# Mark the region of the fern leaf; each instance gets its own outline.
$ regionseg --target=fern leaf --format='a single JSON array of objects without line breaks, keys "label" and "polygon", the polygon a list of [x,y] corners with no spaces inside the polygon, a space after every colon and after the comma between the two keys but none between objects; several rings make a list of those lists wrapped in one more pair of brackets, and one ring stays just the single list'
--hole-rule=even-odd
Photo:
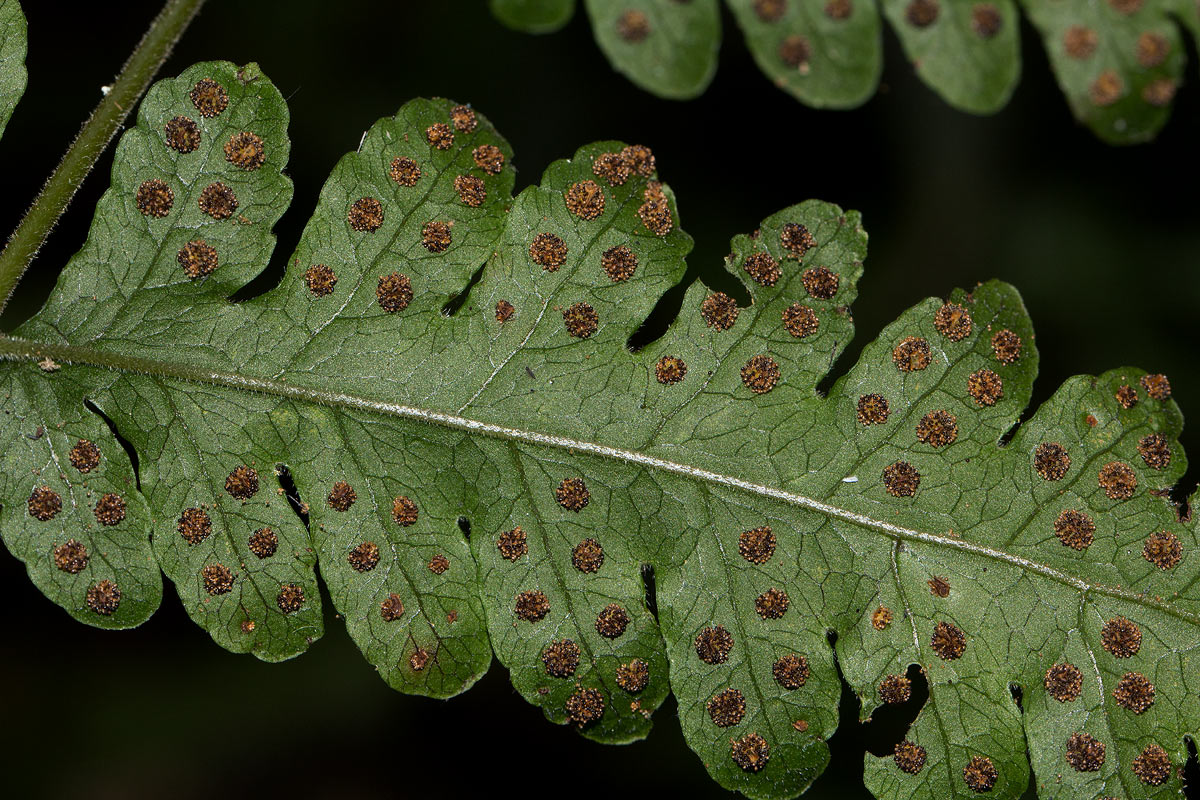
[{"label": "fern leaf", "polygon": [[0,134],[1,136],[16,106],[26,87],[27,75],[25,60],[27,45],[27,31],[25,17],[17,0],[1,0],[0,5]]}]

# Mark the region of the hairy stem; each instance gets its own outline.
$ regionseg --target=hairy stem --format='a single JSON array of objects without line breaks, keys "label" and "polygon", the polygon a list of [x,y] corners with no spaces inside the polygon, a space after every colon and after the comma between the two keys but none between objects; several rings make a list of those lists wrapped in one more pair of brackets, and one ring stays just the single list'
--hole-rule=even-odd
[{"label": "hairy stem", "polygon": [[72,143],[0,254],[0,314],[4,310],[20,279],[90,171],[164,62],[182,34],[205,0],[168,0]]}]

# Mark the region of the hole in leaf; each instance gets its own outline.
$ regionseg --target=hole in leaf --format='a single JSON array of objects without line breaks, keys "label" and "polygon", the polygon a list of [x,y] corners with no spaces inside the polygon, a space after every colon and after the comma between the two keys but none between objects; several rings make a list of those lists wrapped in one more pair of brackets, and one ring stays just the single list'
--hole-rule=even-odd
[{"label": "hole in leaf", "polygon": [[84,399],[85,408],[100,417],[130,459],[135,479],[135,486],[140,492],[141,488],[139,462],[137,452],[130,442],[125,439],[119,432],[113,420],[108,417],[102,410],[89,399]]},{"label": "hole in leaf", "polygon": [[861,725],[863,742],[867,750],[876,756],[889,757],[893,754],[897,744],[905,739],[910,727],[927,700],[929,695],[928,684],[923,671],[919,665],[911,664],[905,674],[911,685],[911,695],[905,702],[892,705],[884,705],[874,711],[870,720]]},{"label": "hole in leaf", "polygon": [[459,311],[469,298],[470,293],[473,288],[480,280],[486,265],[481,264],[479,268],[473,273],[466,286],[457,293],[450,297],[442,307],[441,311],[443,315],[448,317],[452,316]]},{"label": "hole in leaf", "polygon": [[1193,737],[1185,735],[1184,740],[1188,753],[1188,757],[1181,770],[1184,797],[1194,800],[1200,796],[1200,760],[1198,756],[1196,743]]},{"label": "hole in leaf", "polygon": [[1023,714],[1023,689],[1018,683],[1009,683],[1009,690],[1014,702],[1017,706],[1020,712]]},{"label": "hole in leaf", "polygon": [[464,516],[459,516],[457,520],[457,524],[464,537],[469,540],[471,533],[471,527],[469,519]]},{"label": "hole in leaf", "polygon": [[308,506],[302,500],[293,478],[287,466],[282,464],[276,466],[276,474],[278,475],[280,487],[284,490],[284,495],[293,511],[301,520],[307,529],[309,525],[309,519]]},{"label": "hole in leaf", "polygon": [[654,618],[658,623],[658,613],[656,597],[656,582],[654,569],[653,565],[644,562],[641,566],[641,577],[644,585],[645,601],[646,607]]}]

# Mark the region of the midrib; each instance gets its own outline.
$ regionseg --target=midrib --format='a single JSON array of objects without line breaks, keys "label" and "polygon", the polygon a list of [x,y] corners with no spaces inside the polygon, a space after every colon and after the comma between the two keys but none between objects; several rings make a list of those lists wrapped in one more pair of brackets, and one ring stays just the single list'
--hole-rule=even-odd
[{"label": "midrib", "polygon": [[289,384],[284,380],[264,379],[172,362],[125,355],[83,346],[42,343],[0,335],[0,360],[39,362],[48,357],[59,365],[81,365],[273,395],[282,398],[340,408],[365,411],[483,435],[615,460],[739,490],[854,523],[899,541],[921,542],[960,551],[1012,565],[1071,587],[1082,593],[1106,596],[1149,607],[1200,627],[1199,615],[1147,595],[1124,588],[1091,583],[1044,564],[973,542],[895,525],[803,495],[638,452],[552,434],[503,426],[451,414],[373,399],[342,392],[330,392]]}]

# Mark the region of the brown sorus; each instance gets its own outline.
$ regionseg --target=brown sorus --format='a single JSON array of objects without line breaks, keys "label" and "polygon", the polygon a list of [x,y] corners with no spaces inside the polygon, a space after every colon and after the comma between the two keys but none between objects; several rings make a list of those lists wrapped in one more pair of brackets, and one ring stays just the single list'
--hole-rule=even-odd
[{"label": "brown sorus", "polygon": [[62,510],[62,500],[59,494],[46,485],[34,489],[28,499],[27,508],[30,516],[40,521],[49,521]]},{"label": "brown sorus", "polygon": [[597,721],[603,716],[605,705],[603,694],[597,689],[580,687],[566,700],[566,712],[570,721],[581,728]]},{"label": "brown sorus", "polygon": [[415,672],[423,671],[428,663],[430,656],[429,652],[425,649],[421,647],[417,647],[409,658],[409,665],[411,670]]},{"label": "brown sorus", "polygon": [[529,254],[532,261],[548,272],[555,272],[565,263],[568,252],[568,247],[560,237],[552,233],[543,232],[536,235],[529,246]]},{"label": "brown sorus", "polygon": [[787,0],[754,0],[753,9],[761,21],[770,23],[778,21],[786,13],[787,7]]},{"label": "brown sorus", "polygon": [[113,493],[106,493],[99,500],[93,510],[95,517],[103,526],[114,526],[126,519],[126,502],[120,495]]},{"label": "brown sorus", "polygon": [[231,571],[224,565],[218,563],[204,566],[201,571],[201,575],[205,592],[211,596],[218,596],[231,592],[234,578]]},{"label": "brown sorus", "polygon": [[1109,0],[1110,6],[1119,13],[1126,15],[1131,15],[1141,9],[1145,0]]},{"label": "brown sorus", "polygon": [[1121,385],[1115,394],[1115,397],[1120,405],[1127,410],[1135,406],[1138,402],[1138,395],[1137,391],[1128,385]]},{"label": "brown sorus", "polygon": [[310,292],[318,298],[332,293],[337,282],[337,278],[333,270],[324,264],[314,264],[304,274],[304,280]]},{"label": "brown sorus", "polygon": [[819,325],[819,318],[813,309],[799,303],[794,303],[783,310],[782,315],[783,324],[788,333],[797,338],[804,338],[817,332]]},{"label": "brown sorus", "polygon": [[639,693],[647,687],[649,680],[649,665],[642,659],[634,658],[630,662],[618,665],[616,672],[616,680],[621,689],[632,694]]},{"label": "brown sorus", "polygon": [[1127,672],[1119,681],[1112,694],[1118,705],[1137,714],[1141,714],[1151,707],[1155,700],[1155,686],[1143,674],[1136,672]]},{"label": "brown sorus", "polygon": [[1063,34],[1063,47],[1069,57],[1078,60],[1088,59],[1095,51],[1098,45],[1098,36],[1095,31],[1087,27],[1079,25],[1071,25]]},{"label": "brown sorus", "polygon": [[921,371],[927,368],[931,362],[930,349],[928,342],[924,338],[908,336],[895,346],[892,355],[893,362],[900,371],[905,372]]},{"label": "brown sorus", "polygon": [[1068,663],[1057,663],[1048,669],[1044,677],[1044,685],[1048,693],[1060,703],[1073,702],[1080,696],[1082,688],[1082,673],[1075,665]]},{"label": "brown sorus", "polygon": [[798,34],[791,34],[784,38],[778,47],[778,53],[781,63],[790,68],[799,68],[808,63],[811,55],[811,44],[807,38]]},{"label": "brown sorus", "polygon": [[761,735],[751,732],[740,739],[731,741],[731,759],[743,770],[749,772],[757,772],[767,765],[770,755],[770,749],[766,741]]},{"label": "brown sorus", "polygon": [[197,545],[209,537],[212,531],[212,526],[210,517],[202,508],[188,508],[183,511],[177,523],[177,530],[180,536],[190,545]]},{"label": "brown sorus", "polygon": [[935,626],[931,641],[931,647],[940,658],[947,661],[959,659],[965,651],[966,643],[965,635],[962,630],[952,623],[941,621]]},{"label": "brown sorus", "polygon": [[158,179],[150,179],[141,184],[136,193],[136,205],[139,211],[144,215],[156,218],[164,218],[169,214],[173,206],[174,198],[173,191],[167,183]]},{"label": "brown sorus", "polygon": [[611,280],[615,282],[627,280],[633,276],[638,265],[638,258],[627,245],[618,245],[608,249],[602,254],[601,261],[602,268]]},{"label": "brown sorus", "polygon": [[1171,395],[1171,387],[1168,378],[1163,374],[1151,374],[1140,377],[1140,383],[1150,398],[1158,400],[1167,400]]},{"label": "brown sorus", "polygon": [[706,708],[713,723],[719,727],[729,727],[739,724],[744,717],[746,708],[745,698],[739,690],[732,688],[728,688],[707,700]]},{"label": "brown sorus", "polygon": [[1098,483],[1110,500],[1124,500],[1133,496],[1138,484],[1136,475],[1130,466],[1122,462],[1114,461],[1103,466],[1098,473]]},{"label": "brown sorus", "polygon": [[1164,107],[1170,104],[1179,86],[1176,80],[1166,77],[1161,77],[1151,81],[1142,88],[1141,95],[1144,101],[1148,104],[1155,107]]},{"label": "brown sorus", "polygon": [[719,625],[706,627],[699,632],[694,642],[694,648],[699,658],[706,663],[713,665],[719,664],[726,661],[734,645],[733,637],[724,626]]},{"label": "brown sorus", "polygon": [[1034,452],[1033,464],[1037,472],[1044,481],[1058,481],[1065,477],[1071,465],[1071,459],[1066,449],[1056,442],[1043,442],[1038,445]]},{"label": "brown sorus", "polygon": [[578,570],[585,573],[596,573],[604,563],[604,552],[599,542],[593,538],[586,538],[574,547],[572,553],[572,564]]},{"label": "brown sorus", "polygon": [[1003,383],[999,375],[989,369],[984,368],[973,373],[967,378],[967,391],[980,407],[994,406],[1003,396]]},{"label": "brown sorus", "polygon": [[1063,545],[1078,551],[1083,551],[1093,543],[1096,527],[1092,519],[1088,514],[1075,510],[1063,510],[1053,524],[1054,533]]},{"label": "brown sorus", "polygon": [[461,202],[469,207],[479,207],[486,201],[487,193],[484,181],[478,177],[466,175],[457,175],[454,182],[454,187],[459,196]]},{"label": "brown sorus", "polygon": [[1143,555],[1146,560],[1160,569],[1165,570],[1171,569],[1178,565],[1182,557],[1182,545],[1179,539],[1175,534],[1165,531],[1161,531],[1150,534],[1144,542]]},{"label": "brown sorus", "polygon": [[469,107],[464,105],[457,105],[450,110],[450,117],[455,130],[466,133],[474,132],[477,126],[477,120],[475,112]]},{"label": "brown sorus", "polygon": [[956,417],[944,410],[936,410],[925,414],[916,426],[916,436],[919,441],[935,448],[939,448],[953,443],[957,439],[958,431]]},{"label": "brown sorus", "polygon": [[278,547],[278,536],[270,527],[264,527],[256,530],[249,538],[247,544],[250,551],[260,559],[265,559],[274,555]]},{"label": "brown sorus", "polygon": [[388,597],[383,600],[380,605],[380,613],[385,622],[393,622],[399,620],[403,615],[405,610],[402,600],[398,594],[394,593],[390,593]]},{"label": "brown sorus", "polygon": [[380,202],[372,197],[362,197],[353,203],[348,212],[347,219],[352,229],[359,232],[373,233],[381,227],[384,221],[384,211]]},{"label": "brown sorus", "polygon": [[619,605],[615,603],[610,603],[598,614],[595,623],[596,632],[605,638],[612,639],[620,637],[629,625],[630,619],[626,611]]},{"label": "brown sorus", "polygon": [[936,22],[940,14],[940,6],[938,0],[911,0],[905,9],[905,17],[908,22],[915,27],[924,28],[929,26]]},{"label": "brown sorus", "polygon": [[392,511],[392,519],[399,525],[403,527],[408,527],[416,523],[419,515],[419,510],[415,502],[406,496],[401,495],[393,498]]},{"label": "brown sorus", "polygon": [[810,676],[810,668],[805,656],[793,653],[779,657],[772,665],[772,674],[778,684],[783,688],[792,691],[799,689],[805,685]]},{"label": "brown sorus", "polygon": [[802,282],[808,294],[814,298],[828,300],[833,298],[837,292],[840,284],[840,275],[823,266],[805,270],[802,274]]},{"label": "brown sorus", "polygon": [[683,360],[675,356],[663,356],[658,361],[655,368],[656,381],[665,385],[672,385],[680,382],[686,377],[687,367]]},{"label": "brown sorus", "polygon": [[1102,107],[1110,106],[1118,101],[1124,92],[1125,88],[1124,82],[1119,74],[1115,70],[1109,69],[1101,72],[1089,86],[1089,97],[1094,105]]},{"label": "brown sorus", "polygon": [[900,704],[908,701],[911,696],[911,681],[903,675],[888,675],[880,682],[878,689],[879,695],[883,702],[893,705]]},{"label": "brown sorus", "polygon": [[768,287],[773,287],[781,276],[781,272],[775,259],[768,252],[758,251],[747,256],[743,262],[743,270],[754,280],[761,285]]},{"label": "brown sorus", "polygon": [[349,551],[347,555],[347,563],[356,571],[362,573],[374,570],[380,560],[380,549],[374,541],[364,541]]},{"label": "brown sorus", "polygon": [[379,277],[376,291],[377,301],[381,309],[388,313],[397,313],[407,308],[414,296],[411,282],[407,275],[394,272],[387,275]]},{"label": "brown sorus", "polygon": [[327,505],[332,509],[339,512],[347,512],[355,502],[357,498],[356,492],[351,485],[344,481],[335,482],[327,496]]},{"label": "brown sorus", "polygon": [[201,134],[198,126],[194,120],[185,116],[177,116],[166,123],[164,128],[166,145],[182,154],[194,152],[199,147],[201,140]]},{"label": "brown sorus", "polygon": [[454,135],[449,126],[444,123],[436,123],[426,128],[426,140],[430,145],[438,150],[447,150],[453,145],[454,139]]},{"label": "brown sorus", "polygon": [[240,206],[233,189],[221,182],[215,182],[210,184],[201,192],[198,203],[200,208],[204,213],[217,220],[229,219]]},{"label": "brown sorus", "polygon": [[973,756],[969,762],[963,769],[962,773],[964,781],[971,790],[980,793],[990,792],[994,787],[998,778],[998,774],[990,758],[982,756]]},{"label": "brown sorus", "polygon": [[587,506],[590,501],[590,493],[584,481],[580,478],[568,478],[561,481],[555,492],[556,501],[560,506],[569,511],[578,512]]},{"label": "brown sorus", "polygon": [[992,39],[998,34],[1002,26],[1002,17],[996,5],[990,2],[981,2],[975,4],[972,9],[971,28],[978,36],[984,39]]},{"label": "brown sorus", "polygon": [[643,145],[634,144],[624,147],[620,153],[621,157],[635,173],[642,177],[652,177],[656,168],[656,160],[650,148]]},{"label": "brown sorus", "polygon": [[755,610],[763,620],[782,618],[790,606],[790,599],[786,592],[772,587],[758,596],[755,602]]},{"label": "brown sorus", "polygon": [[54,563],[59,570],[72,574],[77,574],[85,569],[89,561],[89,555],[86,546],[72,537],[64,543],[55,547],[52,554]]},{"label": "brown sorus", "polygon": [[219,265],[217,250],[202,240],[198,239],[186,243],[177,253],[176,260],[189,279],[195,280],[212,274]]},{"label": "brown sorus", "polygon": [[574,675],[580,660],[580,647],[571,639],[553,641],[546,649],[541,656],[546,673],[551,677],[566,678]]},{"label": "brown sorus", "polygon": [[714,292],[706,297],[701,306],[701,315],[707,326],[712,327],[719,331],[729,330],[735,323],[740,312],[735,300],[727,294],[720,292]]},{"label": "brown sorus", "polygon": [[1022,350],[1022,339],[1009,329],[1002,329],[993,335],[991,339],[991,345],[995,358],[1001,363],[1007,365],[1014,363],[1020,358]]},{"label": "brown sorus", "polygon": [[1161,434],[1155,433],[1146,436],[1140,439],[1137,448],[1145,464],[1153,469],[1160,470],[1170,465],[1171,459],[1171,452],[1167,438]]},{"label": "brown sorus", "polygon": [[505,156],[498,146],[485,144],[475,147],[472,153],[475,164],[487,174],[496,175],[502,171],[505,160]]},{"label": "brown sorus", "polygon": [[89,587],[86,593],[85,600],[86,604],[91,611],[102,616],[111,616],[118,610],[122,594],[117,584],[109,579],[103,579]]},{"label": "brown sorus", "polygon": [[580,645],[575,644],[571,639],[559,639],[558,642],[552,642],[541,655],[541,662],[546,668],[546,674],[554,678],[569,678],[580,665]]},{"label": "brown sorus", "polygon": [[503,323],[511,319],[515,312],[515,307],[507,300],[502,299],[496,302],[495,311],[495,317],[498,322]]},{"label": "brown sorus", "polygon": [[770,526],[762,526],[749,530],[743,531],[739,536],[738,548],[741,556],[748,562],[761,565],[767,562],[774,554],[776,547],[776,538]]},{"label": "brown sorus", "polygon": [[99,466],[101,453],[98,447],[92,441],[85,439],[79,439],[69,453],[70,464],[80,472],[86,474]]},{"label": "brown sorus", "polygon": [[1101,633],[1101,642],[1104,649],[1117,658],[1130,658],[1139,652],[1142,640],[1142,633],[1139,627],[1131,621],[1123,617],[1115,617],[1104,624]]},{"label": "brown sorus", "polygon": [[858,422],[863,425],[867,426],[885,423],[889,415],[889,404],[886,398],[881,395],[873,393],[861,395],[858,400],[856,414]]},{"label": "brown sorus", "polygon": [[934,324],[939,333],[952,341],[960,341],[969,335],[973,328],[973,320],[968,310],[961,305],[954,303],[945,303],[934,314]]},{"label": "brown sorus", "polygon": [[236,499],[243,500],[249,500],[259,491],[259,476],[256,470],[246,465],[239,465],[227,476],[224,487],[226,492]]},{"label": "brown sorus", "polygon": [[757,395],[768,393],[778,384],[781,374],[779,366],[769,355],[759,354],[750,358],[740,371],[742,383],[752,392]]},{"label": "brown sorus", "polygon": [[894,497],[911,497],[915,494],[919,486],[921,477],[916,468],[906,461],[898,461],[883,469],[883,482],[885,490]]},{"label": "brown sorus", "polygon": [[896,745],[894,752],[894,763],[904,772],[910,774],[917,774],[922,770],[926,762],[927,756],[925,748],[909,741],[905,740]]},{"label": "brown sorus", "polygon": [[951,588],[947,579],[941,576],[934,576],[926,582],[933,596],[944,599],[949,596]]},{"label": "brown sorus", "polygon": [[1130,766],[1133,773],[1143,784],[1157,786],[1166,782],[1171,773],[1171,764],[1169,756],[1159,744],[1150,744],[1145,747],[1140,755],[1133,759]]},{"label": "brown sorus", "polygon": [[621,14],[616,22],[616,32],[624,41],[634,44],[644,41],[651,32],[649,20],[645,12],[635,9],[628,9]]},{"label": "brown sorus", "polygon": [[1136,56],[1139,64],[1148,69],[1158,67],[1164,63],[1170,51],[1170,44],[1166,37],[1158,33],[1150,31],[1145,31],[1139,35],[1136,44]]},{"label": "brown sorus", "polygon": [[501,533],[498,539],[497,546],[503,558],[514,562],[528,553],[527,537],[523,529],[518,526],[508,531]]},{"label": "brown sorus", "polygon": [[889,608],[883,605],[879,605],[872,614],[872,626],[877,630],[883,631],[890,625],[893,620],[893,614]]},{"label": "brown sorus", "polygon": [[422,227],[422,245],[431,253],[442,253],[450,247],[452,240],[450,224],[440,221],[429,221]]},{"label": "brown sorus", "polygon": [[435,574],[440,575],[445,573],[450,568],[450,560],[443,554],[437,554],[431,558],[427,565],[428,569]]},{"label": "brown sorus", "polygon": [[798,259],[802,259],[808,251],[816,246],[817,242],[804,224],[792,222],[784,224],[780,234],[780,242],[783,248]]},{"label": "brown sorus", "polygon": [[407,157],[395,157],[391,163],[389,173],[392,180],[400,186],[409,187],[415,186],[422,174],[419,164],[414,159]]},{"label": "brown sorus", "polygon": [[197,82],[189,92],[190,98],[194,106],[203,117],[210,118],[220,114],[228,107],[228,96],[223,86],[213,79],[205,78]]},{"label": "brown sorus", "polygon": [[514,606],[514,612],[517,618],[529,622],[536,622],[545,618],[550,610],[550,602],[546,595],[540,590],[526,590],[516,596]]},{"label": "brown sorus", "polygon": [[282,585],[276,599],[277,606],[284,614],[293,613],[300,610],[304,603],[304,591],[302,587],[296,584],[290,583]]},{"label": "brown sorus", "polygon": [[574,183],[564,194],[565,204],[569,211],[583,220],[595,220],[603,213],[605,206],[604,192],[596,182],[591,180],[585,180]]},{"label": "brown sorus", "polygon": [[569,335],[576,338],[588,338],[598,332],[599,315],[589,303],[579,302],[572,305],[562,312],[565,327]]},{"label": "brown sorus", "polygon": [[594,158],[592,168],[593,172],[596,176],[608,181],[611,186],[623,185],[628,179],[632,173],[632,168],[618,153],[603,153]]},{"label": "brown sorus", "polygon": [[243,170],[252,171],[261,167],[265,160],[265,150],[262,138],[252,132],[244,131],[233,135],[224,145],[224,151],[228,162]]},{"label": "brown sorus", "polygon": [[645,200],[638,210],[638,215],[646,229],[657,236],[662,237],[670,233],[673,228],[674,222],[670,206],[665,194],[659,189],[652,191],[648,188],[645,193]]}]

